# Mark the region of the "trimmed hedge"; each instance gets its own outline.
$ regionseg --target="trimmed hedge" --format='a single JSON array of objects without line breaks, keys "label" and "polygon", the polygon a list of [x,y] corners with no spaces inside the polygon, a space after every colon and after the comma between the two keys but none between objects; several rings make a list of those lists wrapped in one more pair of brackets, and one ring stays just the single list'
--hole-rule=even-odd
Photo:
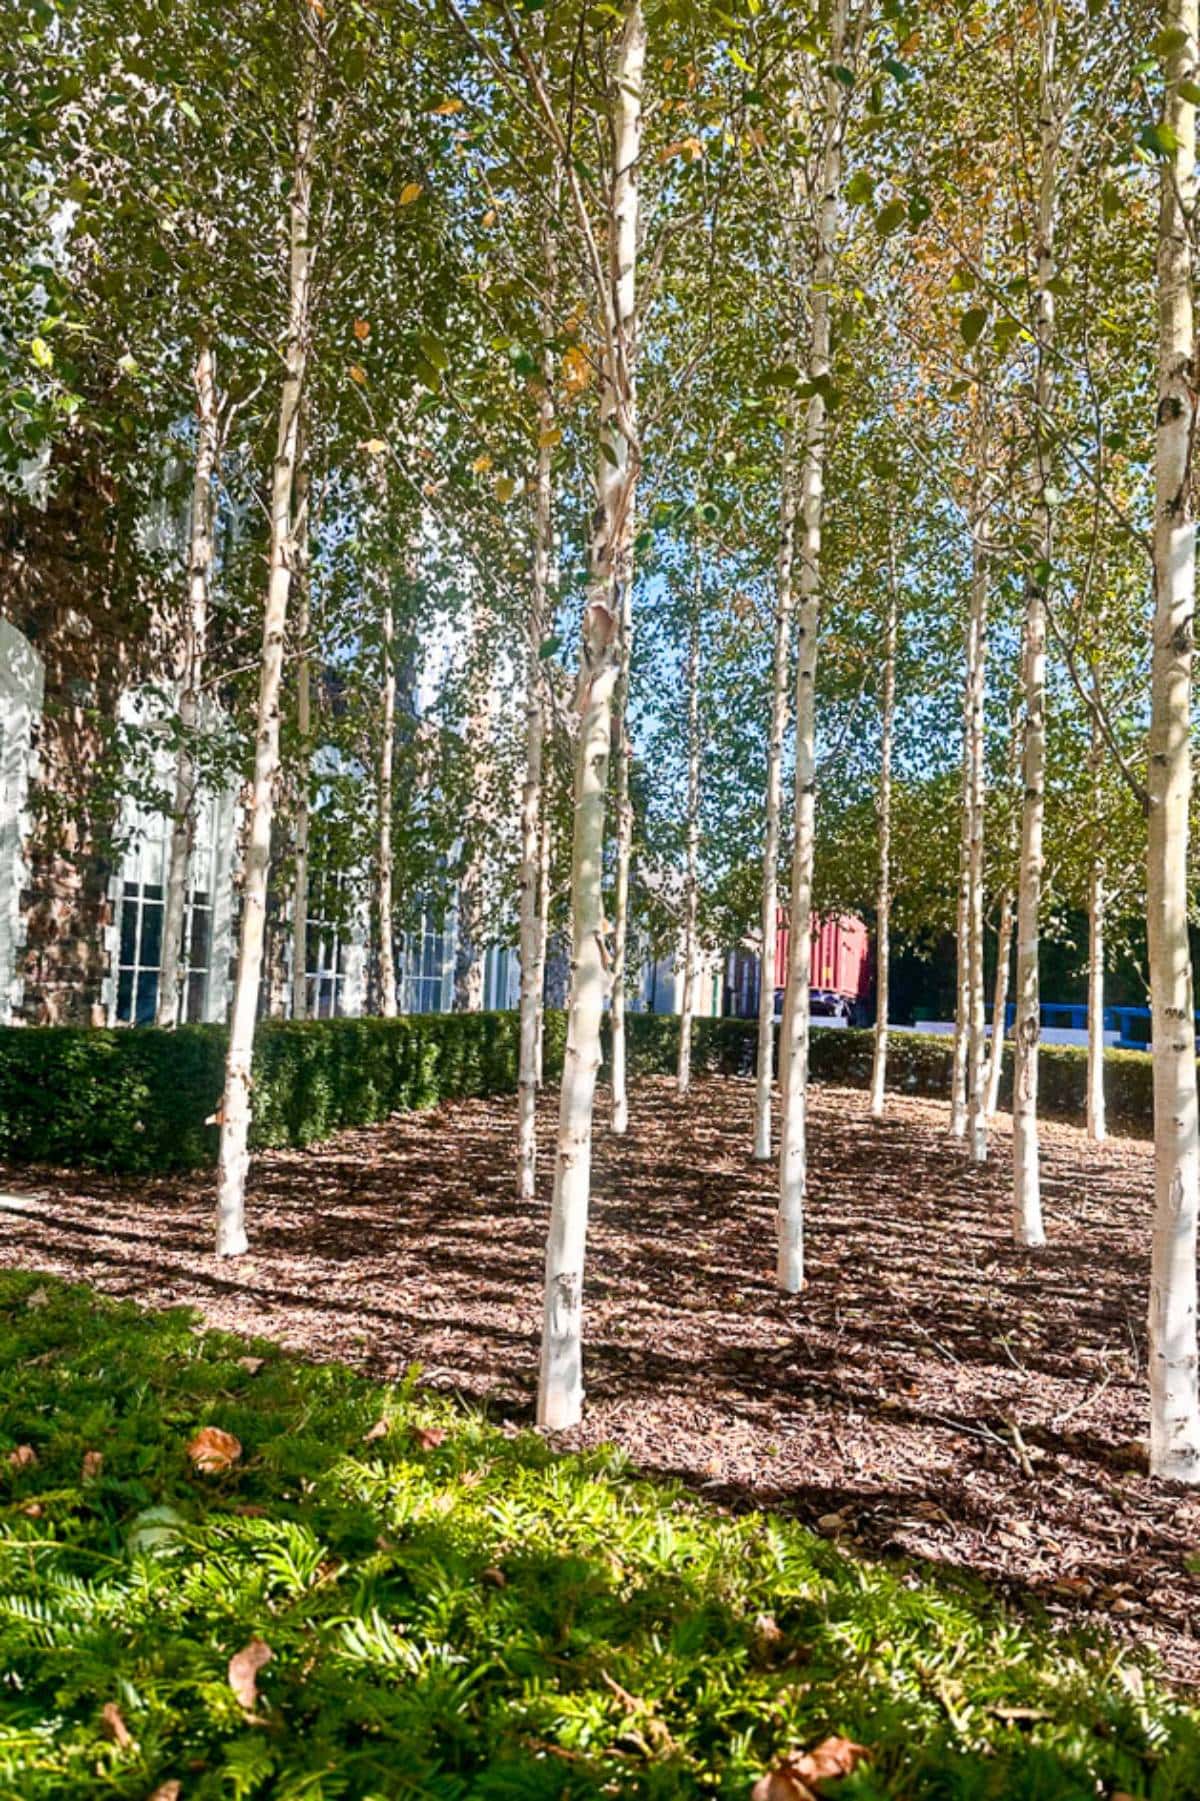
[{"label": "trimmed hedge", "polygon": [[[168,1032],[150,1028],[106,1030],[54,1027],[0,1029],[0,1157],[16,1162],[89,1167],[132,1173],[211,1167],[215,1163],[219,1130],[205,1122],[216,1112],[222,1091],[226,1028],[196,1024]],[[515,1012],[263,1023],[255,1036],[253,1148],[302,1146],[354,1126],[447,1099],[514,1091],[518,1080],[518,1020]],[[561,1069],[565,1018],[546,1015],[545,1064],[551,1078]]]},{"label": "trimmed hedge", "polygon": [[[205,1123],[220,1103],[226,1033],[220,1026],[187,1026],[170,1033],[151,1028],[108,1030],[57,1027],[0,1029],[0,1158],[15,1162],[90,1167],[132,1173],[212,1167],[216,1156],[218,1129]],[[256,1038],[253,1148],[302,1146],[403,1110],[435,1105],[439,1100],[516,1091],[518,1067],[518,1016],[507,1012],[262,1024]],[[949,1095],[952,1047],[948,1037],[893,1034],[889,1055],[889,1088],[933,1097]],[[1118,1130],[1144,1135],[1152,1124],[1151,1061],[1145,1052],[1106,1052],[1106,1088],[1110,1123]],[[698,1073],[749,1074],[755,1063],[756,1023],[745,1019],[699,1019],[694,1025],[693,1066]],[[870,1031],[816,1029],[810,1042],[813,1079],[863,1087],[869,1080],[874,1042]],[[1045,1114],[1080,1120],[1085,1112],[1086,1053],[1074,1047],[1043,1046],[1040,1059],[1040,1102]],[[671,1074],[676,1064],[678,1021],[674,1016],[629,1015],[629,1069],[634,1074]],[[562,1013],[546,1014],[546,1069],[551,1080],[560,1072],[566,1028]],[[1012,1063],[1007,1056],[1001,1100],[1007,1099]]]},{"label": "trimmed hedge", "polygon": [[[952,1041],[949,1036],[893,1032],[889,1038],[888,1090],[948,1099],[951,1087]],[[1152,1062],[1147,1052],[1108,1050],[1105,1054],[1106,1109],[1110,1128],[1133,1135],[1148,1135],[1152,1129]],[[810,1036],[810,1072],[813,1079],[855,1087],[869,1087],[875,1038],[871,1030],[815,1028]],[[1086,1115],[1086,1050],[1080,1046],[1042,1045],[1039,1056],[1039,1109],[1046,1115],[1082,1122]],[[695,1021],[692,1058],[694,1071],[744,1075],[753,1070],[756,1058],[757,1022],[738,1019],[702,1019]],[[630,1020],[629,1066],[632,1074],[669,1074],[675,1070],[679,1023],[674,1016],[631,1015]],[[1006,1046],[1001,1085],[1001,1104],[1007,1107],[1011,1098],[1012,1055]]]}]

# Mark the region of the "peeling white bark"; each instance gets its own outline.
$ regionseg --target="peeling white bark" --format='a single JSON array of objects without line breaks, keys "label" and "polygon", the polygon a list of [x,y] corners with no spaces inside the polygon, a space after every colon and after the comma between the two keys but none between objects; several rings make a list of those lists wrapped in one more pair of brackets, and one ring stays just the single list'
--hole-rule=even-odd
[{"label": "peeling white bark", "polygon": [[895,686],[898,625],[898,585],[896,568],[894,519],[888,514],[888,602],[885,628],[883,687],[881,703],[880,767],[877,804],[879,867],[876,906],[876,1018],[869,1106],[871,1116],[878,1119],[884,1116],[887,1072],[890,958],[891,860],[891,796],[895,703]]},{"label": "peeling white bark", "polygon": [[1035,401],[1036,487],[1040,567],[1027,575],[1025,587],[1024,658],[1025,735],[1023,763],[1023,794],[1018,892],[1016,1014],[1014,1025],[1012,1210],[1014,1239],[1019,1246],[1036,1247],[1046,1242],[1041,1209],[1037,1102],[1040,1025],[1039,957],[1046,763],[1046,624],[1045,591],[1053,554],[1053,521],[1046,495],[1050,472],[1046,434],[1052,397],[1052,357],[1054,341],[1054,229],[1059,132],[1055,98],[1056,8],[1049,7],[1042,28],[1039,86],[1040,161],[1036,315],[1037,367]]},{"label": "peeling white bark", "polygon": [[579,714],[572,869],[572,963],[552,1205],[546,1256],[543,1330],[537,1416],[540,1426],[557,1429],[576,1424],[582,1412],[582,1311],[595,1084],[601,1058],[600,1029],[609,976],[603,933],[602,876],[606,795],[614,691],[619,672],[622,640],[620,625],[632,564],[633,503],[637,477],[635,364],[637,347],[636,264],[638,239],[638,167],[641,147],[646,31],[640,0],[626,0],[611,87],[613,171],[608,224],[608,270],[601,302],[606,318],[606,342],[602,357],[600,439],[590,556],[588,601],[583,620],[577,703]]},{"label": "peeling white bark", "polygon": [[295,487],[295,561],[297,668],[297,751],[292,912],[292,1018],[304,1020],[308,1012],[308,909],[311,753],[311,668],[309,656],[310,612],[310,482],[302,418]]},{"label": "peeling white bark", "polygon": [[218,412],[213,348],[205,338],[198,347],[194,373],[197,402],[197,437],[192,492],[188,569],[188,592],[180,659],[179,742],[176,753],[172,824],[164,898],[162,956],[155,1021],[160,1027],[173,1028],[183,1012],[183,980],[188,956],[183,943],[194,832],[197,783],[194,753],[207,642],[209,586],[213,553],[213,484],[218,452]]},{"label": "peeling white bark", "polygon": [[292,510],[300,410],[309,349],[309,308],[311,269],[310,216],[316,121],[317,49],[314,42],[308,53],[298,114],[289,208],[289,316],[271,490],[268,583],[264,612],[253,782],[246,836],[240,936],[222,1104],[217,1185],[216,1252],[225,1257],[246,1252],[245,1189],[249,1163],[248,1141],[252,1115],[251,1074],[256,1012],[261,973],[274,794],[279,768],[280,696],[285,632],[293,563]]},{"label": "peeling white bark", "polygon": [[[825,76],[824,126],[812,291],[809,379],[820,384],[808,402],[805,431],[806,448],[800,511],[802,525],[797,617],[795,820],[785,1051],[783,1062],[779,1200],[777,1223],[777,1280],[783,1292],[798,1293],[804,1282],[804,1213],[807,1185],[807,1093],[810,1022],[812,891],[815,824],[815,688],[821,584],[821,536],[823,519],[826,403],[823,384],[831,369],[831,304],[837,240],[842,163],[841,85],[829,71]],[[846,0],[834,0],[830,29],[831,69],[842,62],[846,32]]]},{"label": "peeling white bark", "polygon": [[694,611],[690,627],[686,672],[688,771],[687,777],[683,960],[683,977],[677,1062],[677,1091],[682,1095],[688,1093],[691,1077],[691,1046],[697,976],[698,865],[700,833],[700,790],[701,750],[699,708],[700,648],[700,610],[702,602],[702,573],[698,562]]},{"label": "peeling white bark", "polygon": [[1149,1319],[1149,1365],[1151,1408],[1151,1473],[1161,1480],[1200,1482],[1200,1402],[1197,1391],[1196,1269],[1198,1158],[1192,974],[1188,934],[1188,820],[1191,785],[1190,712],[1195,593],[1195,527],[1192,500],[1192,443],[1196,422],[1193,274],[1189,226],[1196,200],[1195,106],[1180,90],[1197,79],[1197,0],[1167,0],[1162,21],[1175,46],[1167,52],[1164,118],[1175,145],[1162,164],[1158,266],[1159,353],[1154,554],[1155,595],[1149,760],[1148,931],[1153,1030],[1155,1202]]},{"label": "peeling white bark", "polygon": [[780,480],[780,511],[770,717],[767,759],[761,913],[761,944],[753,1154],[756,1161],[769,1162],[772,1154],[771,1114],[775,1052],[775,974],[778,907],[778,870],[781,829],[783,745],[788,722],[793,601],[793,576],[797,501],[794,469],[797,422],[794,403],[789,409]]}]

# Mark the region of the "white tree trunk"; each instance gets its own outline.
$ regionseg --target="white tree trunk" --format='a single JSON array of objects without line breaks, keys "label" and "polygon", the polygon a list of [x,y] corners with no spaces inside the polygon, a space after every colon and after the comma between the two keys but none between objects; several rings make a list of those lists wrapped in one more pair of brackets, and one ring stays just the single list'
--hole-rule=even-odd
[{"label": "white tree trunk", "polygon": [[1088,909],[1088,1021],[1086,1113],[1088,1138],[1092,1143],[1103,1143],[1107,1136],[1104,1064],[1105,950],[1106,902],[1103,851],[1103,797],[1101,780],[1104,752],[1098,719],[1093,715],[1090,759],[1093,779],[1093,826],[1095,838],[1089,874]]},{"label": "white tree trunk", "polygon": [[613,169],[608,225],[608,270],[600,301],[606,320],[606,343],[602,354],[600,440],[590,552],[588,603],[584,613],[577,701],[579,712],[571,885],[572,963],[552,1205],[546,1253],[544,1316],[537,1417],[543,1427],[561,1428],[576,1424],[582,1411],[582,1307],[595,1083],[601,1059],[600,1028],[608,978],[602,899],[605,800],[611,740],[611,713],[622,642],[620,627],[626,586],[631,578],[633,502],[637,476],[635,363],[637,342],[636,263],[638,236],[638,166],[641,144],[646,31],[640,0],[626,0],[611,89]]},{"label": "white tree trunk", "polygon": [[772,1154],[771,1115],[775,1054],[775,975],[778,910],[778,874],[781,822],[783,748],[788,719],[790,675],[796,504],[794,461],[797,422],[794,405],[789,408],[781,469],[780,514],[770,718],[767,758],[761,910],[761,944],[753,1154],[755,1161],[769,1162]]},{"label": "white tree trunk", "polygon": [[1103,1143],[1107,1137],[1104,1067],[1104,961],[1105,899],[1103,865],[1097,860],[1092,863],[1089,880],[1088,1015],[1086,1119],[1088,1139],[1094,1143]]},{"label": "white tree trunk", "polygon": [[683,987],[681,1000],[677,1068],[677,1090],[681,1095],[688,1093],[691,1077],[691,1045],[697,975],[698,868],[700,829],[700,786],[701,752],[699,706],[700,648],[700,610],[702,602],[702,576],[698,565],[694,615],[691,622],[686,670],[688,771],[687,777],[683,960]]},{"label": "white tree trunk", "polygon": [[308,1015],[308,914],[311,758],[311,668],[309,656],[310,614],[310,484],[305,433],[301,432],[296,472],[294,550],[297,626],[297,753],[292,912],[292,1018],[303,1021]]},{"label": "white tree trunk", "polygon": [[378,792],[376,898],[380,984],[380,1009],[383,1018],[395,1018],[398,1012],[393,921],[394,915],[393,792],[396,686],[393,607],[386,572],[383,577],[382,628],[381,712],[378,775]]},{"label": "white tree trunk", "polygon": [[[798,1292],[804,1281],[803,1229],[807,1178],[807,1092],[810,1019],[812,898],[815,815],[815,698],[820,600],[826,413],[825,384],[831,369],[831,310],[842,165],[841,120],[842,88],[832,72],[825,73],[825,111],[812,290],[809,379],[819,384],[808,403],[800,514],[802,523],[798,605],[798,647],[796,677],[795,841],[793,858],[787,1006],[784,1022],[788,1037],[783,1062],[777,1261],[777,1280],[784,1292]],[[846,31],[846,0],[834,0],[831,28],[831,69],[841,65]]]},{"label": "white tree trunk", "polygon": [[1165,120],[1174,146],[1163,162],[1158,260],[1159,356],[1154,554],[1155,591],[1149,769],[1148,938],[1153,1027],[1155,1201],[1149,1319],[1149,1366],[1151,1401],[1151,1473],[1162,1480],[1200,1481],[1200,1405],[1197,1390],[1196,1252],[1198,1164],[1194,1002],[1188,930],[1188,821],[1191,784],[1190,706],[1195,589],[1195,529],[1192,502],[1192,443],[1196,420],[1194,381],[1195,341],[1189,227],[1196,199],[1195,107],[1179,87],[1196,81],[1197,0],[1167,0],[1162,23],[1179,41],[1167,52]]},{"label": "white tree trunk", "polygon": [[[955,944],[955,1005],[949,1129],[952,1136],[963,1139],[966,1135],[970,985],[970,943],[968,917],[969,881],[969,855],[971,820],[969,780],[970,754],[969,681],[964,685],[959,858]],[[967,666],[972,661],[970,618],[967,633]]]},{"label": "white tree trunk", "polygon": [[898,599],[893,518],[888,514],[888,603],[885,629],[883,687],[881,713],[880,772],[877,800],[879,867],[876,909],[876,1018],[869,1106],[872,1118],[884,1116],[887,1070],[890,956],[891,857],[891,793],[895,703],[895,686],[898,622]]},{"label": "white tree trunk", "polygon": [[632,748],[628,720],[628,703],[633,621],[632,606],[632,578],[624,589],[620,628],[622,636],[619,673],[614,699],[616,854],[610,1030],[612,1080],[612,1105],[611,1126],[615,1135],[624,1135],[628,1129],[626,990],[629,894],[634,826],[634,813],[631,789]]},{"label": "white tree trunk", "polygon": [[209,585],[213,553],[213,483],[218,451],[218,418],[214,353],[209,341],[200,341],[194,371],[197,400],[197,436],[192,495],[188,567],[188,590],[180,665],[179,742],[176,754],[172,826],[164,901],[162,959],[157,998],[156,1024],[167,1029],[176,1026],[184,1009],[183,980],[188,957],[183,942],[194,830],[197,781],[194,752],[207,641]]},{"label": "white tree trunk", "polygon": [[[968,643],[967,697],[968,736],[967,779],[968,848],[967,865],[967,1136],[970,1161],[981,1165],[987,1158],[986,1065],[986,1022],[984,968],[984,886],[986,749],[985,734],[986,657],[989,572],[984,539],[986,520],[981,496],[972,517],[972,573]],[[981,482],[986,479],[988,440],[986,429],[981,432]]]},{"label": "white tree trunk", "polygon": [[998,1110],[1000,1085],[1002,1077],[1009,978],[1014,920],[1013,899],[1010,887],[1005,886],[1000,897],[997,930],[997,959],[993,994],[992,1031],[987,1064],[986,1091],[986,1113],[989,1121],[995,1118]]},{"label": "white tree trunk", "polygon": [[[525,770],[521,804],[521,857],[519,899],[519,944],[520,966],[517,1193],[528,1200],[536,1193],[536,1106],[540,1079],[540,1051],[545,949],[541,894],[543,831],[543,770],[545,729],[541,648],[545,639],[550,605],[550,575],[553,551],[553,449],[555,441],[554,365],[551,350],[544,350],[539,408],[539,445],[533,513],[533,559],[529,612],[525,707]],[[547,345],[552,335],[552,298],[555,292],[553,254],[547,249],[547,305],[542,318]]]},{"label": "white tree trunk", "polygon": [[268,583],[264,615],[252,793],[246,835],[240,935],[221,1115],[217,1192],[216,1254],[235,1256],[246,1251],[245,1189],[249,1160],[248,1141],[252,1115],[251,1080],[254,1034],[261,970],[275,785],[279,767],[280,697],[285,632],[292,571],[292,506],[300,409],[309,348],[309,308],[311,265],[309,231],[316,116],[317,51],[314,44],[307,57],[298,116],[290,199],[289,317],[271,491]]},{"label": "white tree trunk", "polygon": [[536,1016],[535,1083],[539,1091],[544,1083],[545,1000],[551,890],[552,841],[546,785],[543,780],[542,796],[543,810],[539,837],[538,907],[538,954],[533,984],[538,1000]]},{"label": "white tree trunk", "polygon": [[1034,1248],[1046,1242],[1041,1211],[1037,1102],[1040,1027],[1039,922],[1043,867],[1046,743],[1046,588],[1053,551],[1053,522],[1046,495],[1049,484],[1048,437],[1054,334],[1054,237],[1058,135],[1055,94],[1056,8],[1049,8],[1042,28],[1039,91],[1040,164],[1036,318],[1037,366],[1035,401],[1035,481],[1039,527],[1039,568],[1030,573],[1025,584],[1024,655],[1025,736],[1023,762],[1023,794],[1018,891],[1017,956],[1013,1086],[1013,1231],[1016,1244]]}]

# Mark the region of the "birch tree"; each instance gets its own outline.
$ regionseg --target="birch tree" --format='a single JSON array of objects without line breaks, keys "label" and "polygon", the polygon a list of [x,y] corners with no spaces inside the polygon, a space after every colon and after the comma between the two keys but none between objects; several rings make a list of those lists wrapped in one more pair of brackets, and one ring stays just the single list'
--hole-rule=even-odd
[{"label": "birch tree", "polygon": [[888,1042],[891,895],[892,763],[895,720],[896,663],[898,630],[898,588],[894,518],[890,506],[887,518],[887,602],[884,637],[884,663],[880,726],[880,765],[877,802],[879,869],[876,908],[876,1015],[869,1106],[872,1117],[883,1118],[885,1106]]},{"label": "birch tree", "polygon": [[1168,0],[1163,10],[1165,99],[1160,141],[1162,160],[1157,282],[1159,318],[1157,432],[1155,458],[1154,601],[1149,770],[1150,804],[1147,873],[1147,923],[1153,1020],[1154,1202],[1149,1320],[1150,1464],[1156,1478],[1195,1484],[1200,1478],[1200,1397],[1197,1390],[1196,1260],[1198,1187],[1197,1097],[1193,990],[1188,931],[1188,819],[1191,788],[1191,676],[1195,583],[1195,527],[1192,503],[1192,447],[1195,428],[1193,276],[1190,225],[1196,196],[1195,103],[1198,16],[1196,0]]},{"label": "birch tree", "polygon": [[[612,152],[603,275],[597,284],[603,329],[597,495],[589,552],[589,585],[583,621],[577,694],[578,723],[571,878],[572,954],[566,1049],[561,1087],[554,1184],[546,1257],[544,1314],[537,1414],[540,1425],[557,1429],[576,1423],[581,1413],[583,1273],[589,1200],[593,1104],[600,1059],[600,1025],[608,978],[602,898],[602,857],[613,694],[619,674],[626,586],[631,578],[633,506],[638,467],[636,403],[638,187],[647,34],[640,0],[626,0],[610,77]],[[585,203],[576,202],[581,231],[591,233]],[[575,194],[579,184],[567,167]]]},{"label": "birch tree", "polygon": [[157,1025],[169,1028],[177,1024],[181,1014],[186,957],[183,943],[194,833],[197,790],[195,743],[200,724],[200,708],[208,632],[209,586],[213,557],[214,484],[218,452],[218,408],[213,345],[203,336],[197,351],[194,372],[196,396],[196,446],[192,491],[187,576],[187,600],[179,666],[178,745],[176,752],[172,823],[164,897],[162,955],[157,1002]]},{"label": "birch tree", "polygon": [[1040,1033],[1039,918],[1042,886],[1046,748],[1046,586],[1050,579],[1054,547],[1046,425],[1050,410],[1054,335],[1055,223],[1057,162],[1060,128],[1056,81],[1057,7],[1052,2],[1042,21],[1038,94],[1040,157],[1037,216],[1035,335],[1037,359],[1034,418],[1036,511],[1038,518],[1038,562],[1026,578],[1023,657],[1025,729],[1017,930],[1016,1012],[1014,1028],[1013,1117],[1013,1232],[1017,1244],[1035,1248],[1046,1242],[1041,1212],[1037,1110],[1038,1046]]},{"label": "birch tree", "polygon": [[688,1092],[691,1079],[691,1044],[697,979],[700,822],[701,737],[700,726],[700,643],[703,566],[697,549],[697,572],[689,625],[685,685],[687,709],[687,772],[682,979],[677,1067],[677,1091],[682,1095]]},{"label": "birch tree", "polygon": [[253,782],[245,844],[241,925],[221,1110],[217,1190],[216,1251],[220,1256],[236,1256],[246,1251],[245,1198],[252,1107],[251,1068],[262,956],[275,789],[279,766],[280,698],[284,644],[294,554],[293,505],[300,413],[310,342],[310,290],[312,271],[310,224],[316,134],[319,55],[315,22],[308,28],[289,192],[289,308],[270,500],[269,576],[263,622]]},{"label": "birch tree", "polygon": [[781,1126],[777,1278],[784,1292],[798,1292],[804,1281],[803,1231],[807,1173],[807,1093],[811,972],[812,882],[815,818],[815,690],[821,586],[821,552],[827,395],[831,366],[831,305],[837,241],[842,163],[842,86],[837,74],[845,59],[847,0],[834,0],[830,29],[830,71],[825,76],[825,103],[813,277],[808,375],[812,389],[805,422],[805,455],[800,498],[801,544],[797,613],[795,821]]}]

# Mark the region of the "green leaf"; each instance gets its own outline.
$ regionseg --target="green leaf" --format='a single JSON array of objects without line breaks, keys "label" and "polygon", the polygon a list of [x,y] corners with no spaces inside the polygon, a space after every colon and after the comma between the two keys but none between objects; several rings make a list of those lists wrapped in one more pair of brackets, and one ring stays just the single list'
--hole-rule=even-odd
[{"label": "green leaf", "polygon": [[1138,135],[1138,144],[1153,156],[1161,160],[1169,158],[1180,146],[1180,140],[1172,128],[1164,122],[1144,126]]},{"label": "green leaf", "polygon": [[907,221],[908,209],[904,200],[897,198],[888,203],[876,217],[876,228],[882,236],[890,235]]},{"label": "green leaf", "polygon": [[867,170],[857,170],[846,185],[846,198],[849,204],[856,205],[870,202],[874,193],[874,179]]},{"label": "green leaf", "polygon": [[913,70],[907,65],[895,58],[888,57],[883,60],[883,66],[897,81],[906,82],[913,78]]},{"label": "green leaf", "polygon": [[551,635],[544,639],[538,649],[538,658],[544,660],[554,655],[561,649],[562,643],[561,637],[557,635]]},{"label": "green leaf", "polygon": [[960,316],[959,323],[960,334],[968,348],[974,346],[980,337],[987,323],[988,312],[986,307],[976,307],[970,309]]}]

